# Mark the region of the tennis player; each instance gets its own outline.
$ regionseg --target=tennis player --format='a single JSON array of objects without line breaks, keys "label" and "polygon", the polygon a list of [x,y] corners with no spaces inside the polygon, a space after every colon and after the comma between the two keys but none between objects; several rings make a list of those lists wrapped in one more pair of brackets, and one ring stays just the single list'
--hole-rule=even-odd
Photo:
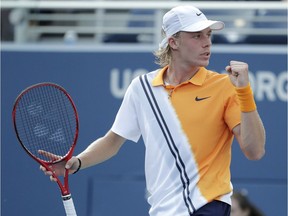
[{"label": "tennis player", "polygon": [[[255,160],[261,159],[265,152],[265,131],[257,110],[249,82],[247,63],[231,60],[226,68],[227,74],[220,74],[207,69],[211,53],[211,35],[214,30],[220,30],[224,28],[223,22],[208,20],[200,10],[192,6],[178,6],[167,12],[163,18],[163,28],[164,38],[155,54],[161,68],[134,79],[128,88],[111,130],[88,146],[86,150],[69,160],[65,165],[71,173],[95,165],[108,159],[116,154],[126,139],[137,142],[142,135],[146,147],[145,172],[149,195],[148,200],[151,207],[148,213],[152,216],[230,216],[232,186],[230,179],[231,145],[235,136],[243,152],[248,159]],[[57,174],[63,175],[64,165],[53,168]],[[47,175],[52,174],[41,168]]]}]

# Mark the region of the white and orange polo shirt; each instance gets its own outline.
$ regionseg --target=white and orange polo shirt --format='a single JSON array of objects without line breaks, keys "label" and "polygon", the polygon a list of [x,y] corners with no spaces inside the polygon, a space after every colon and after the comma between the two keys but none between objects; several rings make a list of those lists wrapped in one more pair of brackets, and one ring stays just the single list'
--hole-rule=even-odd
[{"label": "white and orange polo shirt", "polygon": [[231,146],[233,138],[232,129],[240,123],[240,110],[234,88],[227,74],[221,74],[208,70],[203,67],[189,80],[176,86],[165,85],[163,81],[163,75],[168,67],[146,74],[134,79],[128,88],[111,130],[122,137],[137,142],[142,135],[146,148],[145,157],[145,172],[147,189],[150,195],[147,200],[151,206],[149,213],[152,216],[184,216],[191,215],[198,209],[210,201],[219,200],[231,204],[230,196],[232,189],[230,177]]}]

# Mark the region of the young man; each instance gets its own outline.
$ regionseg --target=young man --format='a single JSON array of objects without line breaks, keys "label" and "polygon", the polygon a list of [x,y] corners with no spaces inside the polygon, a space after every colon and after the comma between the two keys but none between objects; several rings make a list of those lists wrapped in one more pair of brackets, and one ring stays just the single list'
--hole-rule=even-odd
[{"label": "young man", "polygon": [[[98,139],[89,145],[87,149],[66,163],[52,167],[58,176],[64,173],[64,165],[72,173],[81,169],[103,162],[116,154],[126,139],[137,142],[142,135],[146,149],[145,173],[147,184],[147,189],[150,194],[148,201],[151,206],[149,213],[152,216],[182,216],[191,215],[229,216],[230,211],[232,188],[230,181],[231,146],[234,135],[246,157],[252,160],[258,160],[264,155],[265,137],[265,130],[258,114],[249,83],[248,72],[248,64],[232,60],[226,68],[228,74],[224,75],[205,69],[208,65],[211,53],[211,36],[212,30],[220,30],[225,27],[222,22],[208,20],[200,10],[191,6],[178,6],[167,12],[163,18],[163,31],[165,36],[156,55],[162,68],[139,77],[133,80],[126,93],[113,125],[106,135]],[[50,172],[41,167],[44,172],[52,177]]]}]

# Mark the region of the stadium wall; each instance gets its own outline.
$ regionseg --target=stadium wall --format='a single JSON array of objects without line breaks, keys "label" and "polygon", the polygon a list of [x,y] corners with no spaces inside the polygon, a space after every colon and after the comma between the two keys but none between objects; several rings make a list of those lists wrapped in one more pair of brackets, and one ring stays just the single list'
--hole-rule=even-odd
[{"label": "stadium wall", "polygon": [[[17,141],[13,130],[11,114],[14,101],[20,91],[30,85],[40,82],[54,82],[63,86],[72,96],[78,109],[80,120],[80,134],[75,153],[81,152],[96,138],[103,135],[111,126],[127,87],[134,77],[157,68],[150,48],[97,49],[59,48],[8,48],[3,46],[1,50],[1,215],[8,216],[28,215],[33,216],[63,215],[64,211],[58,188],[45,176],[40,172],[38,166],[21,148]],[[213,54],[208,68],[222,73],[230,60],[237,60],[249,62],[250,67],[252,84],[259,111],[265,126],[267,135],[266,155],[261,161],[249,161],[243,155],[237,143],[233,143],[231,168],[232,172],[232,180],[235,190],[246,189],[251,200],[265,212],[267,216],[287,216],[287,80],[287,55],[285,47],[273,46],[214,46]],[[74,201],[79,215],[92,216],[110,216],[114,215],[129,216],[147,216],[149,207],[146,201],[144,166],[144,147],[142,141],[138,143],[127,142],[116,156],[110,160],[97,166],[80,172],[70,178],[70,186]]]}]

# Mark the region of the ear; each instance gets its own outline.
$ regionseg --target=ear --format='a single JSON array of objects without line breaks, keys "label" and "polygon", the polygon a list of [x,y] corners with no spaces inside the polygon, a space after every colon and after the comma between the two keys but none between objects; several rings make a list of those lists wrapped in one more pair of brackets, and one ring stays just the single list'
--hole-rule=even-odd
[{"label": "ear", "polygon": [[168,42],[169,46],[173,49],[177,49],[179,45],[179,41],[175,38],[174,37],[170,37],[168,40]]}]

